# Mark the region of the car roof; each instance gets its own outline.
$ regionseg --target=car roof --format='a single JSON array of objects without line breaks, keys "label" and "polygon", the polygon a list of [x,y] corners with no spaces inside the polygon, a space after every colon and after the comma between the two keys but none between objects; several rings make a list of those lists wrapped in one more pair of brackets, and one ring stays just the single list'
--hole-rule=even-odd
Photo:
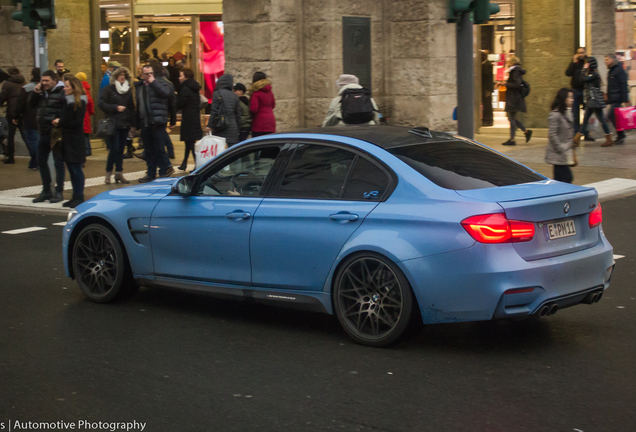
[{"label": "car roof", "polygon": [[368,142],[384,149],[387,149],[409,145],[454,140],[458,140],[453,135],[445,132],[441,132],[431,131],[427,128],[417,128],[381,125],[349,125],[345,126],[321,127],[302,129],[282,133],[287,134],[316,134],[330,136],[337,136],[353,138]]}]

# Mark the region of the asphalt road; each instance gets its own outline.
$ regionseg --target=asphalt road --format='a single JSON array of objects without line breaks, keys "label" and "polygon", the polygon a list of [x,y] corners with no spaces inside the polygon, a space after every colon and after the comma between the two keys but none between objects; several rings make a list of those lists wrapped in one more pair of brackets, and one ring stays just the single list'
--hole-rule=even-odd
[{"label": "asphalt road", "polygon": [[603,202],[604,229],[616,253],[626,257],[618,260],[611,286],[599,304],[573,307],[544,320],[504,321],[426,326],[410,339],[389,349],[371,349],[349,342],[334,317],[223,300],[171,290],[143,289],[129,301],[111,305],[98,305],[85,300],[75,283],[64,276],[61,254],[61,227],[52,225],[65,217],[0,211],[0,231],[35,226],[48,229],[19,235],[0,234],[0,431],[17,421],[68,422],[146,422],[145,431],[451,431],[455,432],[496,431],[636,431],[636,263],[635,229],[636,196]]}]

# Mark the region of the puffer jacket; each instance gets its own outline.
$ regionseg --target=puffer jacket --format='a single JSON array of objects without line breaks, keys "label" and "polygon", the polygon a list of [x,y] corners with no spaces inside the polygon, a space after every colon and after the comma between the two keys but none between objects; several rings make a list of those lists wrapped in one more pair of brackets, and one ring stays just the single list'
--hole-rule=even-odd
[{"label": "puffer jacket", "polygon": [[24,85],[18,98],[16,109],[16,117],[21,118],[23,128],[29,130],[38,130],[37,121],[37,107],[32,107],[28,102],[29,97],[38,82],[31,82],[25,85]]},{"label": "puffer jacket", "polygon": [[20,95],[22,88],[26,83],[24,77],[20,74],[16,74],[10,76],[2,85],[2,89],[0,92],[0,106],[6,102],[7,106],[6,117],[16,117],[16,109],[19,95]]},{"label": "puffer jacket", "polygon": [[53,126],[51,122],[55,119],[60,117],[65,98],[64,83],[59,80],[57,84],[54,88],[47,92],[43,90],[40,94],[32,91],[29,97],[29,104],[33,107],[37,107],[37,123],[40,134],[49,135]]},{"label": "puffer jacket", "polygon": [[[137,105],[136,114],[136,124],[138,128],[148,125],[154,125],[155,127],[166,126],[170,118],[170,113],[168,99],[170,96],[170,89],[166,81],[155,79],[153,82],[146,86],[142,80],[134,83],[136,94]],[[141,101],[143,98],[143,90],[145,86],[147,91],[147,100],[146,109],[147,117],[146,121],[142,118],[141,107]]]},{"label": "puffer jacket", "polygon": [[180,141],[196,141],[202,138],[203,134],[201,126],[200,94],[201,86],[194,79],[190,78],[181,83],[176,105],[178,109],[182,111],[180,134]]},{"label": "puffer jacket", "polygon": [[574,143],[573,139],[574,133],[574,127],[573,120],[570,113],[566,111],[563,115],[556,109],[551,111],[548,118],[549,122],[549,139],[544,159],[547,164],[558,165],[569,165],[573,163],[573,153]]},{"label": "puffer jacket", "polygon": [[521,94],[522,76],[527,72],[518,65],[510,67],[509,77],[506,86],[506,97],[505,112],[526,112],[526,104],[524,99]]},{"label": "puffer jacket", "polygon": [[275,107],[275,99],[272,90],[271,82],[266,79],[253,83],[249,91],[251,93],[250,108],[250,112],[252,115],[252,132],[276,132],[276,122],[273,110]]},{"label": "puffer jacket", "polygon": [[[110,84],[102,90],[99,99],[98,106],[105,114],[106,118],[110,118],[115,119],[115,125],[116,129],[128,129],[134,124],[135,118],[135,107],[133,99],[133,88],[130,80],[128,81],[130,88],[127,93],[121,94],[117,91],[114,77],[119,74],[112,74]],[[123,112],[119,112],[116,108],[119,106],[127,107]],[[128,69],[124,70],[130,76]]]},{"label": "puffer jacket", "polygon": [[85,91],[87,98],[87,104],[86,113],[84,119],[84,125],[83,127],[84,133],[89,134],[92,132],[91,116],[95,114],[94,103],[91,93],[91,87],[89,83],[85,81],[82,81],[82,85]]},{"label": "puffer jacket", "polygon": [[68,163],[84,163],[86,160],[86,152],[84,130],[84,121],[88,100],[86,95],[81,95],[80,100],[81,105],[75,109],[75,101],[72,95],[65,96],[64,105],[62,109],[59,124],[62,130],[62,150],[63,160]]},{"label": "puffer jacket", "polygon": [[[208,125],[214,135],[220,136],[226,138],[226,143],[230,145],[238,143],[239,137],[239,128],[242,112],[238,96],[233,91],[233,76],[229,74],[224,74],[218,79],[215,91],[213,94],[213,100]],[[227,117],[228,127],[223,131],[215,131],[212,127],[212,122],[216,113],[218,113],[221,103],[223,103]]]},{"label": "puffer jacket", "polygon": [[629,102],[629,99],[627,87],[627,76],[621,62],[617,62],[612,66],[611,66],[608,72],[608,84],[607,88],[608,98],[608,103],[612,104],[615,103],[622,103]]},{"label": "puffer jacket", "polygon": [[[333,99],[330,105],[325,119],[322,125],[323,127],[341,125],[346,125],[342,120],[341,103],[342,93],[349,89],[359,89],[364,88],[360,85],[356,84],[348,84],[339,89],[338,96]],[[379,117],[377,104],[372,98],[371,100],[374,110],[374,118],[375,119],[366,124],[372,125],[379,124]]]}]

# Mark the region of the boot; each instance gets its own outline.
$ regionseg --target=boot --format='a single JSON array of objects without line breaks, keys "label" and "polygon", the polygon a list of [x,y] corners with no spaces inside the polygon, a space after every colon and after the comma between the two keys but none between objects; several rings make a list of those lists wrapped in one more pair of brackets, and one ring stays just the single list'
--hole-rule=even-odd
[{"label": "boot", "polygon": [[60,202],[64,200],[63,196],[63,192],[61,191],[56,190],[54,196],[51,198],[49,200],[50,203],[56,203]]},{"label": "boot", "polygon": [[106,171],[105,182],[105,184],[111,184],[111,181],[112,171]]},{"label": "boot", "polygon": [[611,134],[606,134],[605,137],[606,137],[606,141],[602,144],[601,143],[601,147],[606,147],[613,146],[614,142],[613,142]]},{"label": "boot", "polygon": [[116,172],[115,175],[115,182],[117,183],[128,184],[131,182],[123,176],[123,172]]},{"label": "boot", "polygon": [[580,142],[581,139],[584,135],[578,132],[575,135],[573,140],[575,144],[575,146],[579,146]]},{"label": "boot", "polygon": [[34,198],[32,202],[35,203],[43,202],[52,198],[54,196],[53,195],[50,189],[44,190],[46,189],[43,189],[39,196],[35,198]]},{"label": "boot", "polygon": [[131,141],[128,141],[127,144],[127,153],[123,155],[123,158],[126,159],[132,158],[134,153],[135,149]]},{"label": "boot", "polygon": [[187,161],[185,158],[182,163],[178,168],[178,170],[183,171],[185,171],[187,168]]},{"label": "boot", "polygon": [[78,195],[80,196],[74,196],[72,200],[62,205],[66,206],[68,204],[69,209],[70,208],[74,208],[78,205],[84,202],[84,196],[82,195]]}]

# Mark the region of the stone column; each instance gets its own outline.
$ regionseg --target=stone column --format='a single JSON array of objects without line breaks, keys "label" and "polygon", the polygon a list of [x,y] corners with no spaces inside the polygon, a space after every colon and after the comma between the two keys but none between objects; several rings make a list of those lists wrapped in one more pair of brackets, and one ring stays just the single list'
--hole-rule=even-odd
[{"label": "stone column", "polygon": [[34,53],[34,46],[33,33],[28,27],[24,27],[21,22],[16,21],[11,18],[12,13],[20,9],[13,6],[0,6],[0,46],[0,68],[5,70],[11,66],[16,66],[28,82],[30,76],[31,68],[35,66]]},{"label": "stone column", "polygon": [[588,55],[592,55],[596,58],[599,65],[599,69],[604,83],[606,83],[607,69],[604,63],[604,55],[615,52],[616,46],[616,20],[615,13],[616,4],[615,0],[587,0],[586,5],[586,39]]}]

